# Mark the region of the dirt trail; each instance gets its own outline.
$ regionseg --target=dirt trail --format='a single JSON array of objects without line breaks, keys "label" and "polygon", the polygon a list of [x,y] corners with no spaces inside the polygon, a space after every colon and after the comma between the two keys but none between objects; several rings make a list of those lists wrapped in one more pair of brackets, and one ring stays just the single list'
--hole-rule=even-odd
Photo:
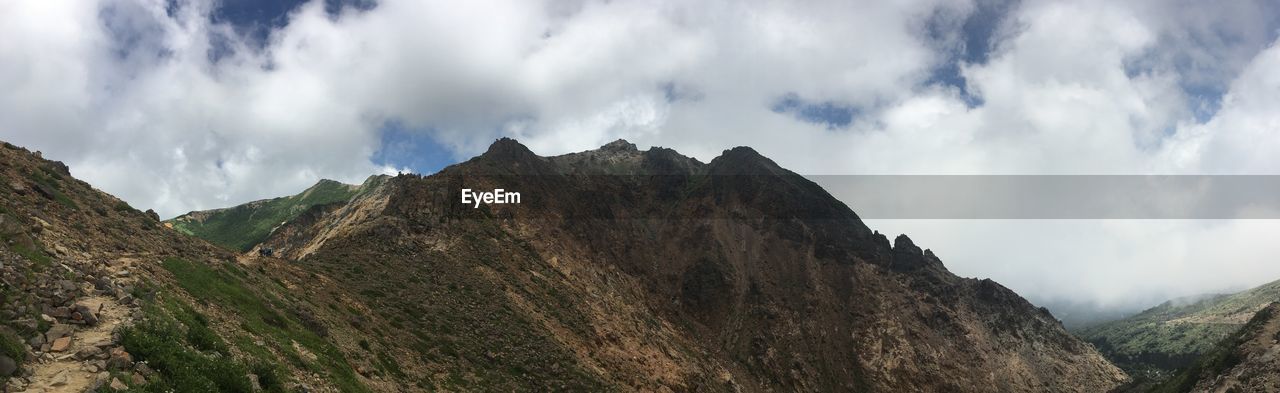
[{"label": "dirt trail", "polygon": [[103,353],[107,353],[115,343],[112,337],[113,331],[130,316],[130,309],[109,296],[95,296],[82,299],[78,303],[87,305],[91,310],[102,310],[96,314],[99,321],[95,326],[77,326],[71,336],[71,345],[66,351],[46,354],[40,361],[29,365],[33,371],[31,382],[26,388],[25,392],[72,392],[79,393],[97,385],[98,381],[108,379],[108,373],[90,365],[93,359],[78,360],[76,354],[92,347],[100,348]]}]

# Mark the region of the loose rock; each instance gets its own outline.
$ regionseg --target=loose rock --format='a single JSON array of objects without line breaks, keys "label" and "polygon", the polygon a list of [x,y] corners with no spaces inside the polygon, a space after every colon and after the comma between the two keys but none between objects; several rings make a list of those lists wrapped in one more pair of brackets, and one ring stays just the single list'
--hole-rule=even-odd
[{"label": "loose rock", "polygon": [[62,370],[50,379],[50,386],[62,386],[67,384],[68,382],[67,370]]},{"label": "loose rock", "polygon": [[62,352],[66,350],[70,347],[71,341],[71,337],[62,337],[54,340],[49,348],[49,352]]},{"label": "loose rock", "polygon": [[96,315],[87,305],[81,304],[75,304],[75,311],[72,316],[79,314],[80,318],[77,319],[83,321],[89,325],[96,325],[98,321]]},{"label": "loose rock", "polygon": [[110,355],[107,361],[107,366],[112,369],[129,369],[133,363],[131,355],[125,351],[123,347],[115,347],[110,351]]},{"label": "loose rock", "polygon": [[90,346],[79,350],[81,351],[76,352],[75,357],[78,360],[84,360],[96,357],[102,354],[102,350],[98,347],[94,346]]}]

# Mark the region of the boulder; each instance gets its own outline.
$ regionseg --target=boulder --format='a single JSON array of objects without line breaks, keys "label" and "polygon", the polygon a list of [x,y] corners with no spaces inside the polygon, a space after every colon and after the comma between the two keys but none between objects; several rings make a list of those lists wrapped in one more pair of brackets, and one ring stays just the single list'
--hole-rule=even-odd
[{"label": "boulder", "polygon": [[112,390],[119,391],[127,390],[128,386],[123,382],[117,378],[113,377],[109,386]]},{"label": "boulder", "polygon": [[[78,288],[72,281],[63,279],[58,281],[57,283],[60,289],[64,291],[70,292],[74,291]],[[62,246],[57,246],[60,247]]]},{"label": "boulder", "polygon": [[50,386],[65,386],[68,382],[68,370],[62,370],[53,376],[50,380]]},{"label": "boulder", "polygon": [[66,324],[55,324],[45,333],[46,341],[51,342],[57,339],[70,336],[74,331],[74,327]]},{"label": "boulder", "polygon": [[116,347],[111,350],[107,362],[108,368],[113,369],[127,370],[132,367],[133,361],[131,355],[125,351],[123,347]]},{"label": "boulder", "polygon": [[72,314],[72,310],[68,307],[57,307],[47,310],[46,314],[54,318],[62,319],[66,319],[71,318]]},{"label": "boulder", "polygon": [[49,349],[49,352],[62,352],[67,350],[70,346],[72,338],[69,336],[54,339]]},{"label": "boulder", "polygon": [[16,361],[9,357],[4,355],[0,355],[0,377],[8,377],[12,375],[16,372],[18,367]]},{"label": "boulder", "polygon": [[104,277],[99,277],[94,280],[94,284],[96,289],[104,291],[108,291],[113,290],[114,286],[110,278],[103,276]]},{"label": "boulder", "polygon": [[104,352],[98,347],[94,346],[90,346],[79,350],[75,355],[76,360],[84,360],[96,357]]},{"label": "boulder", "polygon": [[36,184],[32,184],[32,188],[36,191],[36,193],[47,199],[51,200],[55,200],[55,195],[54,191],[38,183],[34,183]]},{"label": "boulder", "polygon": [[140,362],[136,364],[134,369],[135,373],[144,377],[148,377],[155,373],[145,362]]},{"label": "boulder", "polygon": [[84,304],[77,304],[74,306],[73,319],[77,314],[80,317],[75,319],[84,321],[87,325],[96,325],[98,321],[96,315],[91,308]]}]

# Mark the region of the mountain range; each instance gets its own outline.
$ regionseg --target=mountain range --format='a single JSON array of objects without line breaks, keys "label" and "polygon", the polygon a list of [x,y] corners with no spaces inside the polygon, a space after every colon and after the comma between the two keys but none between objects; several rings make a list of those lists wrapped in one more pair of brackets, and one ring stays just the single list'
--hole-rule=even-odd
[{"label": "mountain range", "polygon": [[[1053,315],[992,280],[959,277],[949,272],[940,258],[903,235],[891,239],[865,226],[854,211],[815,184],[745,147],[731,148],[706,164],[663,147],[641,150],[622,140],[589,151],[545,158],[504,137],[479,156],[429,175],[374,176],[357,187],[324,180],[301,194],[217,210],[193,212],[164,222],[72,177],[66,166],[7,143],[1,150],[0,233],[8,247],[0,251],[4,293],[0,367],[9,389],[257,391],[999,391],[1101,392],[1120,387],[1130,378],[1092,345],[1067,332]],[[520,204],[462,204],[462,189],[519,191]]]}]

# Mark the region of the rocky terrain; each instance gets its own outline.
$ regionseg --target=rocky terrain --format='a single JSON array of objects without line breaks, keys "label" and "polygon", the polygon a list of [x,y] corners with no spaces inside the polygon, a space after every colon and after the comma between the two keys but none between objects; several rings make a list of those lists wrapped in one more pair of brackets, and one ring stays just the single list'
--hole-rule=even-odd
[{"label": "rocky terrain", "polygon": [[[428,177],[399,176],[343,206],[316,208],[281,228],[263,244],[304,269],[340,283],[392,325],[387,334],[411,333],[387,349],[422,361],[401,367],[407,376],[426,376],[421,383],[435,386],[505,390],[616,387],[645,390],[798,390],[1105,391],[1127,377],[1086,344],[1069,335],[1053,317],[992,280],[961,279],[948,272],[937,257],[900,235],[893,242],[863,225],[855,213],[814,184],[746,148],[734,148],[707,164],[659,147],[644,152],[621,140],[592,151],[555,157],[539,157],[515,141],[503,139],[476,158]],[[519,205],[462,206],[457,194],[460,188],[518,190],[527,198]]]},{"label": "rocky terrain", "polygon": [[1152,392],[1211,392],[1215,393],[1236,392],[1280,392],[1280,323],[1280,303],[1273,302],[1266,305],[1239,329],[1231,333],[1189,367],[1181,371],[1163,383],[1146,390]]},{"label": "rocky terrain", "polygon": [[[143,390],[266,391],[1105,391],[1124,382],[1127,376],[1087,344],[1066,333],[1053,316],[991,280],[960,278],[948,272],[938,257],[901,235],[892,240],[865,227],[854,212],[813,183],[746,148],[734,148],[706,164],[661,147],[643,151],[622,140],[592,151],[553,157],[539,157],[514,140],[502,139],[482,155],[428,177],[404,175],[377,181],[344,201],[309,204],[271,229],[263,242],[230,250],[164,226],[154,214],[142,213],[72,177],[65,167],[15,146],[2,148],[4,249],[4,336],[0,378],[11,391]],[[458,201],[460,188],[514,190],[524,194],[522,204],[465,206]]]},{"label": "rocky terrain", "polygon": [[1203,296],[1172,300],[1130,317],[1093,326],[1076,332],[1082,338],[1098,347],[1103,354],[1131,375],[1142,379],[1159,382],[1192,365],[1195,361],[1213,350],[1216,344],[1240,329],[1261,309],[1280,298],[1280,280],[1233,294]]},{"label": "rocky terrain", "polygon": [[[0,385],[5,392],[159,391],[361,391],[378,384],[359,375],[344,354],[359,350],[355,344],[342,349],[303,326],[309,307],[265,274],[238,263],[236,255],[206,242],[165,228],[153,212],[141,212],[71,176],[66,166],[7,143],[0,150],[0,248]],[[335,334],[352,334],[335,328]]]}]

